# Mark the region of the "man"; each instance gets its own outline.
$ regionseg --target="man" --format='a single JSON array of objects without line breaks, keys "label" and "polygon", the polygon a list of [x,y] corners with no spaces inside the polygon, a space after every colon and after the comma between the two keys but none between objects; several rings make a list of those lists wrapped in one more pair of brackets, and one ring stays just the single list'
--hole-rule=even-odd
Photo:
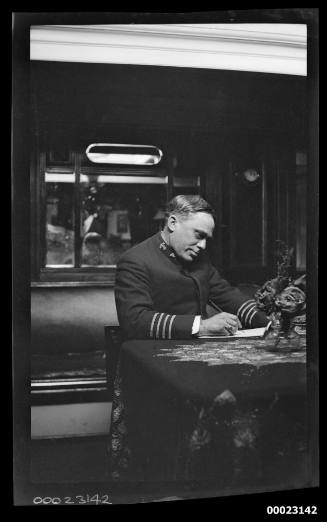
[{"label": "man", "polygon": [[[214,210],[202,197],[195,195],[178,195],[168,203],[166,215],[166,221],[163,231],[147,239],[124,253],[120,259],[117,268],[115,295],[119,323],[126,338],[185,339],[200,335],[233,334],[241,327],[250,328],[266,326],[268,322],[266,315],[257,309],[255,301],[244,295],[222,278],[211,263],[205,250],[208,239],[212,238],[215,224]],[[209,302],[220,312],[211,317],[207,317],[206,307]]]}]

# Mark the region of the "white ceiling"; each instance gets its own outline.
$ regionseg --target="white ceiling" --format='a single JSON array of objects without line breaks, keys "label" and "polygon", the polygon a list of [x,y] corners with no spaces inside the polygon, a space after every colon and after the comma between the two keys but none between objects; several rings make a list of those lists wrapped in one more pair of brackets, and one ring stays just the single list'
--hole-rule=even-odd
[{"label": "white ceiling", "polygon": [[115,25],[56,25],[32,26],[30,34],[30,60],[149,65],[247,71],[306,76],[307,72],[307,26],[303,24],[151,24],[139,24]]}]

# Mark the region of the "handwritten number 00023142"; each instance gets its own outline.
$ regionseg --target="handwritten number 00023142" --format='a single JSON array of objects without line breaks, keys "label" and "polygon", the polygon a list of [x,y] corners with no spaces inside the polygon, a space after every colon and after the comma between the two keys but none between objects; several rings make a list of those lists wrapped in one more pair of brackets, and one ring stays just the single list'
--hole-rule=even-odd
[{"label": "handwritten number 00023142", "polygon": [[95,505],[102,504],[113,504],[109,500],[109,496],[105,494],[106,495],[101,495],[97,494],[91,495],[87,494],[85,495],[80,495],[60,497],[34,497],[33,502],[34,505],[40,504],[41,505],[48,505],[71,504],[69,505],[76,504],[97,504]]}]

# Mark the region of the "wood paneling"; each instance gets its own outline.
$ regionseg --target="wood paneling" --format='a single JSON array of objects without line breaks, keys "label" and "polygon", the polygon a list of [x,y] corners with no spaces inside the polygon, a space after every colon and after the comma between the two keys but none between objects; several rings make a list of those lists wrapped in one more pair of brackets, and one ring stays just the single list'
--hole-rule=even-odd
[{"label": "wood paneling", "polygon": [[[220,191],[220,218],[223,225],[219,238],[221,242],[218,248],[224,252],[217,259],[222,265],[225,274],[233,283],[260,283],[276,274],[277,267],[276,263],[277,241],[283,241],[291,248],[295,248],[296,217],[295,208],[295,172],[296,146],[293,140],[285,134],[282,140],[279,134],[238,134],[234,133],[225,148],[225,161],[216,190]],[[244,179],[244,171],[249,168],[256,169],[259,175],[257,181],[249,182]],[[211,180],[211,190],[215,193],[213,186],[218,181]],[[295,254],[292,259],[294,268]]]},{"label": "wood paneling", "polygon": [[36,105],[34,109],[43,138],[58,139],[57,132],[58,126],[73,138],[92,137],[99,134],[108,136],[118,128],[128,133],[128,129],[146,128],[159,129],[217,129],[262,128],[279,130],[280,126],[298,128],[302,125],[303,111],[298,109],[305,101],[305,78],[253,73],[238,73],[234,71],[221,71],[152,67],[93,64],[74,64],[33,62],[31,66],[32,74],[32,87],[35,92]]}]

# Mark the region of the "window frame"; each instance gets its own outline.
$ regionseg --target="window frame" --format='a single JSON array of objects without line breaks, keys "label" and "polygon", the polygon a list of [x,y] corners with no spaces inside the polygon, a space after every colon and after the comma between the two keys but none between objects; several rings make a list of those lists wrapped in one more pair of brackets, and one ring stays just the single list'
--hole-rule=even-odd
[{"label": "window frame", "polygon": [[168,159],[166,167],[151,166],[147,168],[135,166],[128,167],[106,166],[82,166],[83,151],[79,150],[71,151],[72,165],[55,165],[47,166],[46,159],[48,152],[43,150],[35,153],[31,160],[31,282],[33,286],[114,286],[116,273],[116,265],[104,267],[91,266],[87,267],[45,267],[46,245],[46,210],[45,205],[46,191],[45,172],[69,173],[74,172],[75,176],[73,193],[74,239],[75,265],[80,263],[81,248],[80,225],[80,213],[81,207],[79,182],[81,174],[102,174],[121,175],[131,173],[139,175],[154,176],[162,175],[167,177],[167,201],[172,191],[172,164]]}]

